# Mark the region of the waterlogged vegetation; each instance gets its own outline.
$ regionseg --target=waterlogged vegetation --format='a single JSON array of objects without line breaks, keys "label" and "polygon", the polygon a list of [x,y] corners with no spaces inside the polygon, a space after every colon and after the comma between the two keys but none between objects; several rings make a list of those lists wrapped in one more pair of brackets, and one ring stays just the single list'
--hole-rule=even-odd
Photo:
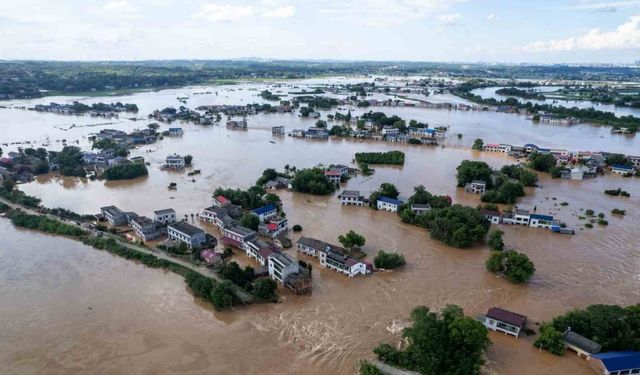
[{"label": "waterlogged vegetation", "polygon": [[108,180],[120,180],[131,179],[139,177],[148,175],[148,171],[145,165],[141,163],[128,163],[126,164],[116,165],[108,168],[104,171],[102,176]]},{"label": "waterlogged vegetation", "polygon": [[480,374],[481,367],[484,363],[483,355],[491,344],[488,337],[488,331],[479,321],[464,315],[462,308],[455,305],[448,305],[439,314],[431,311],[427,307],[421,306],[414,309],[411,314],[412,325],[403,330],[403,335],[406,345],[400,350],[390,344],[382,343],[373,350],[379,360],[391,365],[429,375],[435,374],[444,375],[475,375]]},{"label": "waterlogged vegetation", "polygon": [[535,272],[535,266],[525,254],[519,253],[513,250],[508,250],[506,251],[496,251],[492,253],[486,262],[486,266],[487,270],[501,276],[514,283],[525,283],[532,277]]},{"label": "waterlogged vegetation", "polygon": [[380,250],[374,259],[374,264],[376,268],[387,269],[392,269],[400,267],[406,264],[406,261],[403,255],[393,252],[387,252],[383,250]]},{"label": "waterlogged vegetation", "polygon": [[293,191],[315,195],[325,195],[333,193],[335,190],[335,186],[325,177],[324,172],[321,168],[311,168],[307,169],[304,169],[297,171],[291,183]]},{"label": "waterlogged vegetation", "polygon": [[560,347],[563,332],[569,328],[573,331],[601,345],[603,352],[610,351],[640,350],[640,304],[632,305],[625,307],[614,305],[605,305],[597,304],[589,306],[585,309],[578,309],[556,317],[550,322],[543,325],[540,337],[535,341],[534,346],[547,350],[556,355],[563,355],[565,346]]},{"label": "waterlogged vegetation", "polygon": [[386,152],[364,152],[355,154],[355,159],[357,163],[374,164],[382,164],[403,165],[405,160],[405,156],[404,152],[400,151],[390,151]]}]

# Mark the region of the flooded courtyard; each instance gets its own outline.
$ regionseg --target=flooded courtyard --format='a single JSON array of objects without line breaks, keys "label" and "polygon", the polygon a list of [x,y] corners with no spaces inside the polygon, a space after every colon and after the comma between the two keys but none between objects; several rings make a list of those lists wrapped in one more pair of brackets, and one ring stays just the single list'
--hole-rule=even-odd
[{"label": "flooded courtyard", "polygon": [[[253,306],[220,313],[190,295],[180,277],[111,256],[70,240],[17,229],[5,220],[0,221],[0,363],[7,374],[79,374],[89,368],[96,374],[170,374],[355,374],[359,360],[372,357],[371,349],[382,341],[397,342],[401,334],[393,328],[403,325],[413,307],[423,304],[437,310],[450,303],[461,305],[469,316],[485,312],[490,306],[499,306],[528,315],[531,326],[568,310],[596,303],[629,304],[640,301],[640,249],[637,244],[637,231],[640,220],[640,180],[608,175],[578,182],[551,179],[539,173],[541,183],[518,204],[552,214],[577,231],[575,236],[559,236],[542,229],[504,226],[506,246],[528,254],[538,272],[527,285],[514,285],[484,270],[489,248],[453,249],[431,239],[425,230],[402,223],[397,215],[359,207],[342,207],[335,195],[323,197],[279,191],[290,225],[301,224],[302,235],[336,243],[338,235],[353,230],[366,236],[364,251],[372,255],[382,248],[404,254],[408,265],[401,270],[352,279],[315,266],[312,295],[299,297],[281,290],[281,303]],[[480,199],[456,189],[455,168],[464,159],[483,160],[495,167],[515,162],[501,154],[471,151],[468,147],[476,137],[488,142],[529,143],[574,149],[638,153],[640,142],[636,138],[611,135],[608,128],[583,124],[578,126],[537,125],[522,116],[507,114],[376,107],[369,109],[410,119],[452,126],[444,148],[341,139],[317,141],[271,136],[271,126],[282,125],[288,130],[313,126],[314,121],[289,114],[250,115],[246,132],[183,123],[184,135],[132,150],[131,156],[143,156],[150,164],[148,177],[122,182],[109,182],[45,175],[19,189],[41,198],[46,206],[67,208],[80,213],[96,213],[102,205],[113,205],[148,216],[155,209],[174,207],[180,216],[199,212],[210,204],[212,191],[218,186],[248,188],[267,167],[282,170],[286,164],[300,168],[337,163],[350,164],[356,151],[402,150],[407,154],[404,167],[376,167],[373,177],[354,177],[341,187],[369,194],[385,181],[395,183],[405,200],[420,183],[433,193],[450,195],[456,203],[476,206]],[[50,98],[12,103],[0,111],[0,123],[5,128],[0,143],[29,141],[57,145],[64,138],[88,149],[87,135],[104,127],[131,130],[147,126],[146,118],[133,121],[124,117],[111,120],[41,114],[12,107],[50,101],[110,102],[118,100],[140,106],[139,118],[156,109],[181,105],[175,98],[189,94],[188,108],[204,104],[244,104],[262,101],[258,94],[266,85],[251,83],[240,85],[145,92],[116,98]],[[533,349],[530,338],[514,339],[491,333],[487,372],[494,374],[591,374],[587,363],[570,354],[558,357]],[[165,156],[174,153],[194,155],[193,168],[202,170],[201,176],[159,170]],[[586,208],[605,213],[610,225],[581,230],[584,221],[578,218]],[[605,196],[602,190],[620,187],[631,193],[631,198]],[[624,218],[610,215],[612,208],[626,209]],[[252,263],[242,255],[234,256],[240,263]],[[168,191],[169,182],[177,182],[177,191]],[[290,254],[317,264],[291,249]],[[205,227],[210,234],[220,235],[214,228]]]}]

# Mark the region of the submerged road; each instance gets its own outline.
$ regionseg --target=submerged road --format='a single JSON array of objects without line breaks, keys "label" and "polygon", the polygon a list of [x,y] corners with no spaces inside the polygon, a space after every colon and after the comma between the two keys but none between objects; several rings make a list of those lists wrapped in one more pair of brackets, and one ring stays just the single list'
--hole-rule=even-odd
[{"label": "submerged road", "polygon": [[[45,214],[48,218],[66,223],[67,224],[76,226],[90,233],[96,237],[98,233],[102,233],[102,236],[113,239],[119,244],[131,250],[154,256],[158,258],[167,260],[180,265],[186,268],[198,273],[203,276],[219,281],[224,280],[213,271],[205,267],[195,265],[184,260],[172,257],[165,253],[160,251],[154,250],[131,243],[112,233],[93,231],[86,228],[82,227],[82,223],[78,224],[74,221],[61,218],[51,214]],[[42,216],[43,214],[33,209],[9,201],[0,196],[0,202],[14,209],[19,209],[29,214]],[[253,302],[253,296],[232,283],[234,293],[244,304]]]}]

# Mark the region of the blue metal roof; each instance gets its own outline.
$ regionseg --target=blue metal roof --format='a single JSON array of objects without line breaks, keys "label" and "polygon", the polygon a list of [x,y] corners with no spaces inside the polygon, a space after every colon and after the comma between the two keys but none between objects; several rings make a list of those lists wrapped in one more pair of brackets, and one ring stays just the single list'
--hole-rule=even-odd
[{"label": "blue metal roof", "polygon": [[640,352],[632,351],[618,351],[616,352],[610,352],[595,354],[592,357],[600,360],[608,371],[612,372],[625,370],[640,369]]},{"label": "blue metal roof", "polygon": [[528,143],[530,144],[525,144],[524,147],[533,147],[538,148],[538,146],[534,144],[532,144]]},{"label": "blue metal roof", "polygon": [[276,206],[274,204],[271,204],[264,206],[253,210],[252,212],[256,214],[256,215],[260,215],[276,210]]},{"label": "blue metal roof", "polygon": [[394,199],[389,197],[381,196],[376,200],[391,204],[397,205],[401,205],[403,202],[397,199]]},{"label": "blue metal roof", "polygon": [[532,219],[536,219],[549,221],[553,221],[554,219],[554,217],[549,215],[535,214],[531,214],[530,217]]},{"label": "blue metal roof", "polygon": [[616,164],[611,167],[618,169],[622,169],[631,171],[633,168],[634,167],[624,165]]}]

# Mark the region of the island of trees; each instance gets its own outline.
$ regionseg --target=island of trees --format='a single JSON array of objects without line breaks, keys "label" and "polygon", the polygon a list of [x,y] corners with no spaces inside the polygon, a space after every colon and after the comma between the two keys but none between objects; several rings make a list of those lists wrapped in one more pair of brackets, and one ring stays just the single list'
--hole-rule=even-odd
[{"label": "island of trees", "polygon": [[355,159],[357,163],[374,164],[384,164],[403,165],[405,160],[405,156],[404,152],[400,151],[390,151],[386,152],[363,152],[355,154]]}]

